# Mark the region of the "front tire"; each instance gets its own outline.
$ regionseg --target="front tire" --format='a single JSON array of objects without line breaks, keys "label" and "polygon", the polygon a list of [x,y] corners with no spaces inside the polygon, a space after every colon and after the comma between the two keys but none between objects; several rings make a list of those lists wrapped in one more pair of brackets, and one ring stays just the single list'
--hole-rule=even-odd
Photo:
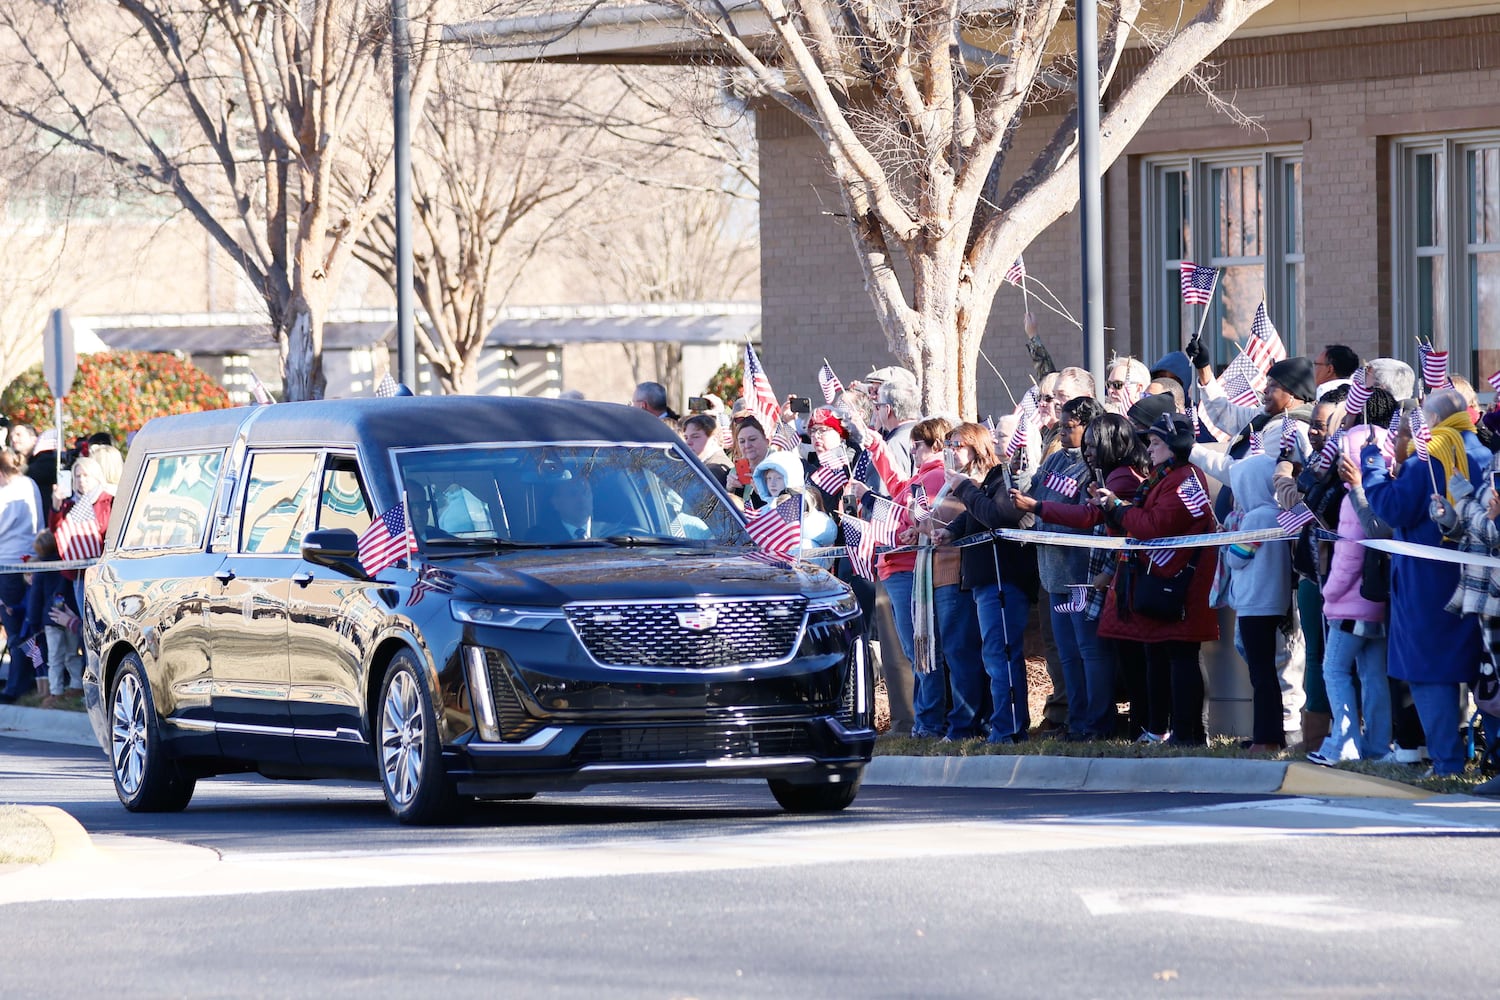
[{"label": "front tire", "polygon": [[394,658],[382,684],[378,722],[377,762],[388,808],[402,824],[425,825],[440,822],[452,816],[460,802],[454,786],[448,779],[442,760],[442,750],[432,701],[415,657],[404,650]]},{"label": "front tire", "polygon": [[122,662],[115,676],[110,699],[110,753],[115,787],[121,803],[131,812],[174,812],[184,810],[192,797],[196,783],[165,751],[161,738],[160,725],[145,670],[137,654],[130,652]]},{"label": "front tire", "polygon": [[793,813],[838,812],[849,806],[857,796],[863,776],[862,772],[847,782],[816,784],[799,784],[779,779],[768,780],[771,793],[784,810]]}]

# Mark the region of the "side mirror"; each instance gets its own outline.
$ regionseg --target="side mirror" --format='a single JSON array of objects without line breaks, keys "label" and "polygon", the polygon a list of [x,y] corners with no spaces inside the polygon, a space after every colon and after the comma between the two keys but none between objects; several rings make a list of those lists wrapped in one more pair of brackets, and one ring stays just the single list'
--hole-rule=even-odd
[{"label": "side mirror", "polygon": [[350,529],[323,529],[310,532],[303,537],[301,545],[301,556],[306,561],[329,568],[357,579],[369,579],[358,559],[358,536]]}]

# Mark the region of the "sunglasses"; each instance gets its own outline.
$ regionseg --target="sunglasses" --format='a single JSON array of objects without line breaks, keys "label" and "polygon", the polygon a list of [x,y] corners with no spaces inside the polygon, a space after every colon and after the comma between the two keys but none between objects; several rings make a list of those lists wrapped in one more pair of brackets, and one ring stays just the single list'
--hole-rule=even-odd
[{"label": "sunglasses", "polygon": [[1116,391],[1124,389],[1129,383],[1119,380],[1110,380],[1106,382],[1107,389]]}]

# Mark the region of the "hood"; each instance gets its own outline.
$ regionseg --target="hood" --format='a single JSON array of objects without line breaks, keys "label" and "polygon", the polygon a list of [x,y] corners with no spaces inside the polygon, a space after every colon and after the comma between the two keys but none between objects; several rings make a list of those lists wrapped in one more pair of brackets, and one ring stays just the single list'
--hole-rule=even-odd
[{"label": "hood", "polygon": [[764,498],[770,499],[772,494],[766,490],[763,476],[765,471],[773,469],[781,472],[786,481],[786,489],[792,491],[801,491],[804,487],[804,477],[803,468],[800,458],[791,452],[782,451],[769,454],[754,470],[753,479],[756,491]]},{"label": "hood", "polygon": [[1160,372],[1166,373],[1177,379],[1185,390],[1193,383],[1193,372],[1190,360],[1183,351],[1175,351],[1167,354],[1158,360],[1150,369],[1153,376]]},{"label": "hood", "polygon": [[557,607],[570,602],[601,600],[646,601],[696,597],[814,595],[837,592],[843,588],[832,576],[810,564],[791,559],[775,560],[754,549],[623,548],[590,546],[516,551],[493,555],[435,560],[431,564],[452,575],[456,598],[523,607]]},{"label": "hood", "polygon": [[1263,454],[1242,459],[1230,467],[1229,482],[1236,503],[1242,511],[1248,512],[1267,505],[1275,506],[1275,501],[1272,481],[1276,460],[1274,456]]}]

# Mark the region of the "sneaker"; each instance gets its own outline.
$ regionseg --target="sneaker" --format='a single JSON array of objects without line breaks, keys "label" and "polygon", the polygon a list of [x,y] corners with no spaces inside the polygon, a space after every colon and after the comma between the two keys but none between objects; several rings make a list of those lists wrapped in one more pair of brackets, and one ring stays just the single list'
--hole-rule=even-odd
[{"label": "sneaker", "polygon": [[1055,736],[1062,737],[1066,732],[1066,724],[1044,719],[1034,729],[1038,736]]},{"label": "sneaker", "polygon": [[1158,734],[1143,730],[1140,736],[1138,736],[1134,742],[1140,744],[1155,744],[1167,742],[1170,737],[1170,732]]},{"label": "sneaker", "polygon": [[1338,763],[1335,759],[1328,757],[1317,751],[1311,751],[1306,754],[1307,761],[1318,766],[1329,767],[1334,767]]}]

